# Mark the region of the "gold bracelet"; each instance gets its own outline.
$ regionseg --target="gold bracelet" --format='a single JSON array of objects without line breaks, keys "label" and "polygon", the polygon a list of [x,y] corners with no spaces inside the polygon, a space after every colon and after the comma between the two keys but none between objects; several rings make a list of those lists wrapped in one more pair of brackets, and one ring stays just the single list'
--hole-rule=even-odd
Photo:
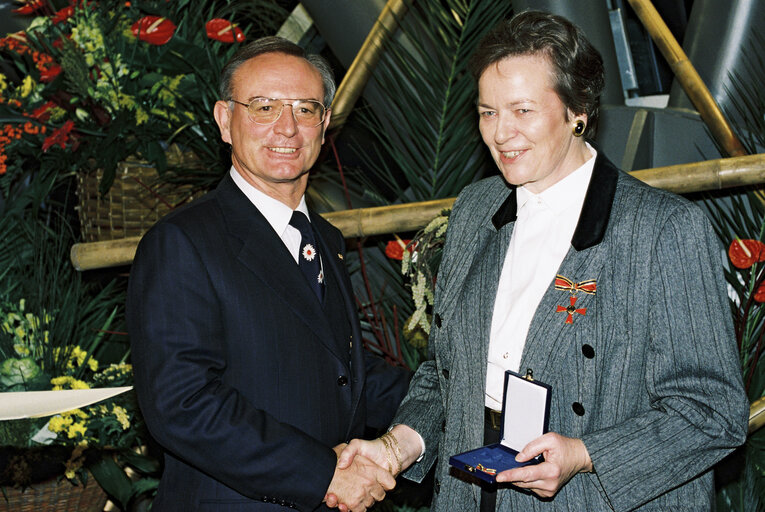
[{"label": "gold bracelet", "polygon": [[393,450],[388,439],[384,435],[379,438],[382,441],[385,448],[388,468],[387,468],[389,472],[393,475],[395,475],[393,468],[392,455]]},{"label": "gold bracelet", "polygon": [[401,452],[399,443],[396,437],[389,431],[380,437],[385,439],[386,445],[393,453],[396,459],[397,466],[397,470],[394,474],[394,476],[398,474],[402,471],[403,467]]}]

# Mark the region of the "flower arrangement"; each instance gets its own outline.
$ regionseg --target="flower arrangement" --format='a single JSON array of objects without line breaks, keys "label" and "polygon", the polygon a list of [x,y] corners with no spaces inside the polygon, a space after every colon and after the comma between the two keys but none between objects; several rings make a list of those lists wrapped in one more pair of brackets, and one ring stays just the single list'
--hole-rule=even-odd
[{"label": "flower arrangement", "polygon": [[7,196],[14,187],[22,186],[30,173],[53,172],[61,175],[102,170],[101,192],[107,191],[113,180],[117,163],[135,155],[153,164],[162,176],[168,169],[165,151],[173,143],[196,155],[199,166],[179,165],[169,175],[203,187],[218,179],[227,167],[211,111],[218,94],[215,86],[222,66],[245,38],[249,25],[240,25],[233,0],[182,0],[171,2],[160,0],[72,0],[64,5],[56,5],[63,0],[16,0],[22,2],[16,12],[36,16],[26,30],[0,38],[0,53],[10,66],[10,71],[0,77],[0,188]]},{"label": "flower arrangement", "polygon": [[450,210],[443,210],[439,215],[429,222],[427,226],[417,233],[412,240],[405,240],[397,239],[389,242],[386,247],[385,253],[389,258],[402,261],[401,272],[409,280],[411,288],[411,295],[415,309],[404,326],[404,334],[409,342],[418,348],[426,346],[430,328],[430,316],[434,301],[436,274],[439,266],[449,220]]},{"label": "flower arrangement", "polygon": [[[755,239],[741,239],[735,236],[728,248],[728,256],[732,267],[727,272],[732,295],[731,301],[736,337],[740,352],[746,390],[751,390],[756,373],[756,368],[765,348],[765,330],[763,324],[765,310],[762,306],[765,301],[765,266],[761,264],[765,261],[765,243]],[[754,382],[756,388],[762,388],[762,382]]]},{"label": "flower arrangement", "polygon": [[[44,310],[37,312],[30,311],[24,299],[14,303],[6,302],[0,304],[0,392],[44,390],[87,389],[130,385],[132,380],[132,367],[124,363],[100,365],[93,355],[99,345],[100,333],[95,333],[88,346],[55,344],[51,337],[51,329],[56,321],[55,314]],[[19,420],[0,422],[0,445],[19,449],[40,448],[47,446],[67,447],[67,460],[62,460],[64,477],[74,479],[83,467],[88,449],[128,449],[136,445],[142,433],[134,397],[128,393],[87,407],[66,411],[47,418]],[[17,458],[17,463],[8,465],[3,473],[13,476],[13,484],[30,484],[30,477],[23,470],[23,458]],[[112,313],[103,327],[107,330],[113,318]]]}]

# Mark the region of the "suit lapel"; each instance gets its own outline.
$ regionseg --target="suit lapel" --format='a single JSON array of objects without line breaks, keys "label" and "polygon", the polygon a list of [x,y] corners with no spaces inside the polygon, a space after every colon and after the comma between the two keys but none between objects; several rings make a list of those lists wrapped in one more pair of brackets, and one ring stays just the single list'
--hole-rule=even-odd
[{"label": "suit lapel", "polygon": [[306,324],[329,350],[344,362],[348,357],[341,354],[333,336],[332,330],[319,302],[282,241],[260,212],[237,187],[228,174],[217,189],[219,202],[224,214],[229,232],[242,243],[238,256],[239,261],[254,274],[288,305],[292,312]]},{"label": "suit lapel", "polygon": [[[497,228],[489,216],[505,202],[509,201],[509,195],[514,199],[514,189],[509,189],[501,178],[497,178],[497,194],[486,204],[482,202],[476,206],[480,208],[470,214],[483,219],[476,229],[469,229],[464,240],[458,241],[459,246],[453,249],[453,260],[448,269],[441,265],[440,271],[446,271],[450,273],[445,276],[439,276],[438,282],[447,282],[449,287],[438,291],[442,296],[435,301],[440,304],[438,312],[445,322],[449,319],[458,305],[458,300],[463,293],[463,285],[470,275],[476,272],[481,260],[485,258],[485,252],[489,244],[497,243],[496,238],[501,227]],[[509,242],[509,236],[512,231],[512,225],[506,234]],[[490,308],[493,309],[493,296]],[[503,262],[499,262],[500,270]],[[503,252],[507,249],[506,243]]]}]

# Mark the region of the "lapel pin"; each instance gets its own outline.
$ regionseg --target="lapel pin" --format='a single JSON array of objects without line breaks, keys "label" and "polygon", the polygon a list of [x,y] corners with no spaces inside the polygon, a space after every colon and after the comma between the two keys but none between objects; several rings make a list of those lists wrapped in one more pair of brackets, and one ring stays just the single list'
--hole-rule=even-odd
[{"label": "lapel pin", "polygon": [[344,258],[342,254],[340,253],[338,253],[337,256],[340,260],[343,260]]}]

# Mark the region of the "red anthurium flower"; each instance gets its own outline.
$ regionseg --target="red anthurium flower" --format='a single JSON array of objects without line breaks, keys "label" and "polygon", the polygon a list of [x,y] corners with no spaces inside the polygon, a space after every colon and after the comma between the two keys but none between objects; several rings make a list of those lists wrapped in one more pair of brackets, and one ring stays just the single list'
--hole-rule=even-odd
[{"label": "red anthurium flower", "polygon": [[58,145],[63,149],[66,147],[66,144],[69,140],[71,132],[74,126],[74,122],[68,119],[61,127],[57,129],[43,141],[42,150],[45,152],[53,146]]},{"label": "red anthurium flower", "polygon": [[74,15],[74,6],[70,5],[60,10],[55,13],[55,14],[52,18],[52,22],[55,24],[65,21]]},{"label": "red anthurium flower", "polygon": [[60,74],[62,70],[61,66],[55,63],[52,63],[40,69],[40,81],[44,83],[48,83],[54,80],[56,76]]},{"label": "red anthurium flower", "polygon": [[737,238],[731,242],[728,252],[729,257],[733,265],[740,269],[746,269],[750,267],[756,262],[765,261],[765,244],[757,240],[747,239],[742,240]]},{"label": "red anthurium flower", "polygon": [[755,292],[754,296],[754,300],[757,302],[761,303],[765,302],[765,282],[764,282],[760,284]]},{"label": "red anthurium flower", "polygon": [[49,101],[44,104],[38,107],[32,112],[31,117],[39,121],[44,122],[48,120],[51,114],[50,110],[55,107],[56,107],[56,103],[52,101]]},{"label": "red anthurium flower", "polygon": [[176,26],[173,22],[164,17],[150,16],[144,16],[133,24],[131,28],[132,33],[141,40],[154,45],[164,45],[171,39],[175,32]]},{"label": "red anthurium flower", "polygon": [[19,0],[23,4],[18,8],[11,10],[16,13],[25,15],[34,13],[44,7],[44,0]]},{"label": "red anthurium flower", "polygon": [[405,247],[411,253],[413,249],[412,247],[407,247],[410,241],[411,240],[403,240],[397,239],[388,242],[386,246],[385,251],[386,256],[392,259],[399,260],[403,260],[404,251]]},{"label": "red anthurium flower", "polygon": [[245,36],[242,31],[234,24],[227,20],[220,18],[215,18],[208,21],[205,26],[208,38],[227,43],[242,42],[245,40]]}]

